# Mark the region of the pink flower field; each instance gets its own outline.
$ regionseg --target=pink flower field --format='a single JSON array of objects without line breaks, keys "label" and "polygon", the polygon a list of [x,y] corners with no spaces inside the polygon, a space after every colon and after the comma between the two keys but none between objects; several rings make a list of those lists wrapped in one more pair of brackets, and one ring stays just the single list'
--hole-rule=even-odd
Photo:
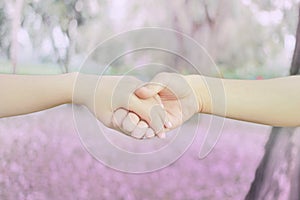
[{"label": "pink flower field", "polygon": [[[155,199],[174,200],[227,200],[240,200],[244,198],[254,177],[255,170],[264,152],[264,146],[270,131],[270,127],[231,120],[226,120],[221,138],[212,152],[203,161],[198,158],[200,144],[204,137],[200,130],[196,138],[191,146],[182,157],[166,168],[153,172],[141,174],[134,174],[119,172],[104,165],[92,157],[83,146],[76,131],[71,105],[67,105],[24,116],[0,119],[0,199],[7,200],[41,200],[45,199],[66,200],[70,199],[91,200],[107,199],[112,200],[151,200]],[[202,122],[199,130],[205,128],[206,124]]]}]

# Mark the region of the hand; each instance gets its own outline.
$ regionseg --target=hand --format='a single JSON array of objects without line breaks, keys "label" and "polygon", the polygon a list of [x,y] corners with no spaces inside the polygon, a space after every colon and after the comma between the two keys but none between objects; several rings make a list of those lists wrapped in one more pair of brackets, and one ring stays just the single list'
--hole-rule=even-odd
[{"label": "hand", "polygon": [[166,118],[172,124],[168,124],[168,125],[166,130],[173,129],[179,126],[191,117],[200,110],[200,105],[195,93],[191,87],[191,83],[187,76],[182,75],[173,73],[160,73],[153,78],[151,82],[140,88],[135,91],[135,93],[139,98],[144,99],[152,98],[158,94],[161,100],[167,115]]},{"label": "hand", "polygon": [[121,108],[115,111],[113,115],[113,122],[115,129],[119,129],[121,132],[125,133],[130,136],[137,139],[151,138],[155,137],[155,133],[154,133],[153,129],[150,128],[147,122],[143,121],[139,116],[132,112]]},{"label": "hand", "polygon": [[[78,87],[73,99],[74,102],[85,105],[97,118],[107,126],[114,129],[120,130],[129,135],[129,133],[135,137],[142,138],[148,132],[147,137],[154,135],[153,133],[146,128],[146,122],[152,128],[154,133],[159,134],[164,130],[164,121],[165,113],[158,100],[154,98],[155,97],[142,100],[137,97],[134,92],[142,83],[141,81],[133,77],[127,76],[122,77],[120,76],[105,76],[99,77],[95,75],[90,75],[80,74],[77,79],[76,83]],[[119,112],[113,112],[121,108],[124,110]],[[132,111],[129,113],[123,111]],[[130,120],[127,119],[128,116]]]}]

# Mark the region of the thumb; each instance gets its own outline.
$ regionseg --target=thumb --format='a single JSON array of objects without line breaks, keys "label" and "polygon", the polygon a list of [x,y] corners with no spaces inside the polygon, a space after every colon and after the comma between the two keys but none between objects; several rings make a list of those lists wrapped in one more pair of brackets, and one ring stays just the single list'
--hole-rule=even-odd
[{"label": "thumb", "polygon": [[140,98],[143,99],[148,99],[148,98],[156,96],[158,93],[164,89],[164,86],[160,85],[156,83],[147,83],[146,85],[139,88],[135,91],[135,95]]},{"label": "thumb", "polygon": [[135,95],[142,99],[146,99],[152,97],[153,97],[159,93],[161,91],[167,87],[170,81],[171,75],[170,77],[170,73],[163,72],[158,74],[151,80],[152,81],[146,84],[146,85],[139,88],[135,91]]}]

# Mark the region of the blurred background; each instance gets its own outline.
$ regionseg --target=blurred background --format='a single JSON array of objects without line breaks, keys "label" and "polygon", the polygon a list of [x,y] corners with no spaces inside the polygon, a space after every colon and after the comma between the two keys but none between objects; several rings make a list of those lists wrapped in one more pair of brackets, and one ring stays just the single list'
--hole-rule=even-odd
[{"label": "blurred background", "polygon": [[[89,52],[106,39],[121,32],[144,27],[159,27],[173,29],[189,36],[205,47],[216,63],[222,75],[226,78],[261,79],[288,75],[296,40],[295,36],[298,19],[298,0],[187,0],[157,1],[134,0],[128,1],[116,0],[3,0],[0,3],[0,73],[35,74],[57,74],[78,71]],[[48,110],[24,116],[0,119],[0,199],[164,199],[231,199],[243,199],[248,191],[258,165],[264,153],[264,149],[271,127],[230,120],[226,120],[221,138],[212,153],[204,160],[198,160],[198,151],[209,120],[206,115],[202,117],[198,136],[191,147],[182,157],[169,167],[156,172],[139,175],[122,173],[106,167],[91,157],[85,150],[79,140],[73,120],[72,108],[69,104]],[[124,67],[120,65],[115,67],[113,73],[117,73]],[[97,64],[97,58],[102,56],[97,54],[90,58]],[[184,73],[184,67],[180,66],[177,70]],[[120,47],[116,46],[111,49],[112,53]],[[126,41],[119,45],[127,45]],[[124,65],[132,65],[130,61]]]},{"label": "blurred background", "polygon": [[[0,4],[0,71],[4,73],[16,72],[21,73],[61,73],[78,70],[87,54],[98,44],[108,38],[121,32],[143,27],[160,27],[173,29],[188,35],[205,47],[216,63],[225,77],[255,78],[287,75],[295,42],[295,36],[298,14],[298,0],[235,0],[225,1],[215,0],[211,1],[197,0],[176,0],[171,3],[167,1],[138,1],[66,0],[2,0]],[[122,45],[127,45],[125,40]]]}]

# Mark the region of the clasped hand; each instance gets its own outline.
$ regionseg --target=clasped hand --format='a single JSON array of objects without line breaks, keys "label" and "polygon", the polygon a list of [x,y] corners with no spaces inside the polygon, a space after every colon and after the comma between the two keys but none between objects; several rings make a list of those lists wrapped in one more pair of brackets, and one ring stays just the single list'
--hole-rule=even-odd
[{"label": "clasped hand", "polygon": [[84,105],[106,126],[122,132],[129,136],[139,139],[156,137],[164,138],[166,132],[179,126],[200,110],[201,104],[192,88],[188,76],[184,76],[179,74],[169,73],[160,73],[153,78],[150,82],[144,83],[135,77],[129,76],[104,76],[100,78],[92,75],[85,75],[76,81],[81,81],[78,95],[75,97],[77,102]]}]

